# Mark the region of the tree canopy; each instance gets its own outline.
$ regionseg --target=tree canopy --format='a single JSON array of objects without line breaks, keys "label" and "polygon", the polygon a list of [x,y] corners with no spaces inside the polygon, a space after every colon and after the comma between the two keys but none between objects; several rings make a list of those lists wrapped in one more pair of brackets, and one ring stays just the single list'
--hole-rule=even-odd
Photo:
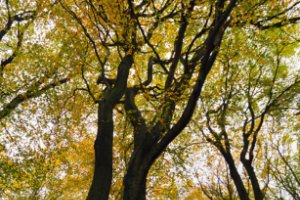
[{"label": "tree canopy", "polygon": [[300,92],[299,41],[300,1],[292,0],[114,0],[53,0],[49,1],[35,0],[1,0],[0,5],[0,131],[0,191],[3,199],[86,199],[90,200],[121,199],[131,200],[154,199],[261,199],[300,198],[299,141]]}]

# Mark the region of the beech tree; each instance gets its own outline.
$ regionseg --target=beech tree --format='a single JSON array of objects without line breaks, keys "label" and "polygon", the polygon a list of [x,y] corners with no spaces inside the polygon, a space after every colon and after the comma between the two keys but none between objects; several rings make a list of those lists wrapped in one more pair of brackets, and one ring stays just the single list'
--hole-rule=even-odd
[{"label": "beech tree", "polygon": [[[191,117],[206,77],[216,58],[225,29],[229,24],[228,19],[236,2],[232,1],[228,3],[221,1],[214,4],[209,3],[197,6],[195,1],[173,4],[167,1],[160,5],[145,1],[139,4],[130,1],[126,2],[115,2],[119,13],[123,13],[122,19],[116,19],[116,26],[110,31],[109,23],[113,13],[109,13],[111,7],[91,2],[85,2],[85,8],[79,7],[78,10],[85,9],[94,21],[91,25],[98,32],[96,41],[87,26],[77,13],[65,4],[61,4],[79,24],[90,42],[102,69],[97,82],[107,86],[99,101],[88,88],[89,92],[98,104],[98,132],[95,143],[95,169],[93,182],[87,199],[108,199],[112,177],[113,111],[125,93],[124,107],[134,129],[134,146],[124,179],[124,199],[144,199],[146,192],[146,176],[152,164],[165,149],[187,125]],[[135,102],[135,98],[140,91],[147,90],[147,86],[151,86],[154,72],[153,65],[160,66],[163,71],[157,70],[162,74],[160,80],[161,84],[156,85],[158,91],[152,90],[156,99],[162,97],[162,102],[159,106],[156,114],[149,119],[145,119]],[[171,47],[171,58],[164,59],[159,51],[160,45],[153,44],[154,31],[158,28],[164,28],[165,23],[175,24],[179,22],[178,33],[174,35],[174,44],[170,43]],[[143,49],[152,51],[148,60],[148,72],[147,79],[138,83],[133,82],[131,87],[127,87],[129,71],[134,62],[134,55],[136,58]],[[198,74],[189,98],[183,111],[175,122],[172,120],[178,99],[187,90],[187,86],[193,77],[194,72]],[[189,39],[188,35],[188,24],[193,23],[191,13],[204,10],[208,6],[204,21],[204,26]],[[109,46],[117,47],[120,60],[115,77],[109,79],[106,74],[111,51]],[[104,46],[103,50],[107,52],[105,57],[101,59],[97,45],[98,40]],[[153,22],[153,26],[146,30],[143,19]],[[184,39],[190,41],[184,52]],[[194,47],[195,42],[201,40],[200,48]],[[176,69],[181,65],[185,70],[181,73]],[[102,32],[106,33],[102,38],[98,37]],[[161,42],[162,46],[167,46],[167,42]],[[201,67],[197,73],[197,68],[200,62]]]},{"label": "beech tree", "polygon": [[[20,104],[28,99],[40,96],[42,94],[46,91],[57,86],[64,83],[69,79],[57,77],[55,70],[58,67],[52,68],[44,66],[44,68],[39,75],[36,70],[40,69],[43,64],[41,59],[43,55],[38,55],[37,51],[33,53],[30,49],[37,48],[42,49],[45,43],[42,43],[33,32],[33,25],[34,21],[42,22],[42,18],[54,4],[48,4],[37,1],[20,3],[12,2],[8,0],[4,1],[1,1],[1,22],[0,39],[1,45],[0,88],[1,101],[0,120],[8,115]],[[14,62],[18,59],[22,59],[28,61],[23,63],[22,70],[14,70],[22,63]],[[20,79],[14,80],[10,77],[16,76]],[[37,74],[32,75],[32,71]],[[51,54],[50,50],[48,53]]]},{"label": "beech tree", "polygon": [[[287,106],[297,97],[296,93],[299,89],[299,79],[290,75],[295,72],[284,73],[286,66],[279,65],[283,58],[282,45],[292,52],[287,57],[293,56],[298,46],[297,23],[299,19],[299,1],[248,1],[226,0],[201,1],[195,0],[119,1],[61,0],[43,4],[39,1],[28,1],[28,10],[23,10],[14,2],[7,0],[1,4],[7,16],[4,20],[3,36],[11,32],[7,38],[16,38],[13,50],[5,50],[5,56],[1,63],[1,109],[0,114],[3,130],[11,131],[7,126],[11,119],[17,119],[18,113],[14,113],[21,105],[43,119],[39,124],[47,126],[43,131],[57,133],[56,139],[48,143],[47,148],[60,152],[61,160],[56,163],[54,154],[47,154],[46,158],[56,164],[51,166],[62,169],[91,171],[88,161],[78,159],[87,169],[74,168],[77,162],[67,156],[67,152],[84,156],[84,149],[92,144],[92,132],[96,132],[94,147],[94,172],[87,199],[107,199],[111,197],[126,199],[147,199],[147,176],[158,159],[174,145],[175,139],[192,140],[191,136],[184,139],[179,137],[187,130],[200,131],[191,121],[194,113],[198,122],[207,121],[199,127],[205,139],[219,150],[228,164],[231,178],[241,199],[248,199],[252,197],[248,190],[231,154],[231,141],[242,137],[240,159],[250,179],[255,199],[263,199],[265,195],[253,167],[253,157],[259,134],[265,118],[276,109],[281,109],[281,100]],[[233,123],[237,118],[242,124],[241,129],[234,131],[232,140],[227,132],[227,110],[233,102],[234,111],[230,119]],[[292,82],[285,84],[276,82],[280,76]],[[45,31],[46,33],[39,42],[33,38]],[[50,173],[52,178],[60,183],[57,172]],[[205,115],[194,111],[199,108],[206,111]],[[35,110],[34,102],[40,103],[40,108]],[[28,126],[23,125],[25,131],[30,132]],[[233,196],[233,189],[229,188],[228,193]],[[27,36],[27,44],[22,38]],[[215,123],[217,131],[210,123]],[[69,198],[79,198],[70,194]],[[198,103],[203,90],[202,100]],[[29,125],[35,119],[28,120]],[[263,91],[257,95],[256,90]],[[205,85],[208,80],[211,85]],[[220,96],[218,89],[223,92]],[[45,190],[52,187],[48,185]]]},{"label": "beech tree", "polygon": [[[225,60],[220,62],[225,64],[219,72],[212,73],[215,81],[220,77],[221,84],[212,86],[206,85],[211,88],[204,92],[202,100],[204,112],[201,116],[205,122],[200,130],[203,135],[209,143],[213,144],[220,152],[226,161],[232,178],[238,191],[240,198],[250,198],[242,179],[242,175],[239,171],[232,151],[237,151],[241,163],[248,175],[253,191],[255,199],[263,199],[267,185],[263,187],[259,184],[259,176],[255,171],[254,164],[254,160],[258,153],[256,149],[259,142],[260,134],[269,134],[263,130],[265,121],[270,117],[276,117],[280,120],[280,112],[289,112],[293,111],[293,105],[298,97],[299,79],[299,73],[291,74],[287,67],[288,63],[283,63],[281,54],[289,55],[292,47],[290,47],[286,53],[284,50],[288,45],[292,45],[294,41],[290,40],[285,44],[276,43],[274,51],[265,52],[253,57],[253,53],[247,62],[247,55],[242,55],[244,58],[243,62],[237,64],[233,61],[229,61],[229,53],[225,55]],[[207,98],[206,95],[212,96],[216,96],[212,98]],[[260,63],[258,66],[252,63]],[[252,41],[251,45],[255,44]],[[243,70],[239,69],[240,66]]]}]

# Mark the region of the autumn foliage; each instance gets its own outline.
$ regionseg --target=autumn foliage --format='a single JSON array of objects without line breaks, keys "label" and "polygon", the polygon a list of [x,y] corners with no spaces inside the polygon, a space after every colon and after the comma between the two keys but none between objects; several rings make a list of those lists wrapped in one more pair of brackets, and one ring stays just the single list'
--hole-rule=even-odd
[{"label": "autumn foliage", "polygon": [[300,92],[299,41],[300,1],[289,0],[105,0],[1,0],[0,8],[0,199],[86,199],[91,200],[122,199],[129,200],[158,199],[243,199],[300,199],[299,143],[300,139]]}]

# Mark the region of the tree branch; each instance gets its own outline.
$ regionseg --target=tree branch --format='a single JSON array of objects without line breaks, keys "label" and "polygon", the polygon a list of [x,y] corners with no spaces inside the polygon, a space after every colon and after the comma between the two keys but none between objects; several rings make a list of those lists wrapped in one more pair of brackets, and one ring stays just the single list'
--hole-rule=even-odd
[{"label": "tree branch", "polygon": [[39,86],[36,86],[31,88],[26,91],[26,92],[19,94],[15,97],[8,103],[4,105],[3,106],[1,111],[0,109],[0,120],[1,120],[7,116],[19,105],[25,101],[29,99],[41,96],[45,92],[50,89],[54,88],[69,81],[69,78],[65,78],[58,81],[54,82],[53,82],[45,86],[40,89],[35,89]]}]

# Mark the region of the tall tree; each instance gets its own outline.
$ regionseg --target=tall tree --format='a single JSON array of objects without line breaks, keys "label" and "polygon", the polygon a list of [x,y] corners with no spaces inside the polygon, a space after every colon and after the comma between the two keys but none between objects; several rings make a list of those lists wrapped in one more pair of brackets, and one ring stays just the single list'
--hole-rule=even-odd
[{"label": "tall tree", "polygon": [[[152,164],[165,149],[187,125],[191,118],[205,80],[216,58],[225,31],[229,24],[228,19],[236,1],[208,3],[201,5],[194,1],[177,3],[165,2],[161,5],[145,1],[138,4],[130,1],[121,3],[116,1],[116,6],[124,16],[123,20],[116,19],[116,30],[112,27],[110,32],[108,25],[111,19],[112,11],[105,4],[96,5],[92,2],[85,2],[89,15],[93,17],[96,30],[100,35],[107,33],[100,38],[94,39],[83,19],[64,3],[60,3],[79,24],[92,45],[102,69],[97,83],[103,83],[107,87],[98,103],[98,132],[95,144],[95,173],[88,199],[108,199],[112,176],[112,150],[113,128],[113,110],[120,101],[124,93],[126,93],[124,107],[134,129],[134,147],[124,179],[124,199],[145,199],[146,191],[146,176]],[[150,90],[145,88],[152,83],[153,75],[153,65],[161,65],[164,80],[162,85],[157,86],[161,93],[162,102],[160,106],[160,111],[151,119],[146,121],[135,102],[135,98],[142,90]],[[151,53],[148,63],[148,76],[146,81],[139,83],[133,83],[131,87],[127,87],[129,71],[134,62],[134,58],[143,53],[142,48],[150,49]],[[171,56],[167,59],[162,59],[162,52],[158,51],[161,46],[153,45],[154,31],[158,28],[163,28],[170,22],[174,27],[178,26],[178,32],[174,34],[175,39],[170,50]],[[101,59],[96,43],[104,44],[108,56],[109,50],[108,40],[113,47],[117,46],[119,50],[120,61],[115,78],[109,80],[106,76],[107,66],[105,58]],[[182,96],[187,89],[187,85],[195,73],[197,77],[189,98],[186,102],[185,108],[178,120],[172,121],[177,102],[176,98]],[[188,35],[189,25],[198,21],[193,21],[192,12],[201,12],[201,6],[207,10],[204,14],[204,23],[202,28],[193,35]],[[144,24],[146,20],[155,23],[147,29]],[[185,69],[182,73],[178,72],[179,65]],[[198,73],[196,69],[200,62],[201,67]],[[190,40],[187,45],[183,44],[185,40]],[[194,45],[199,40],[200,44]],[[110,35],[114,32],[114,37]]]},{"label": "tall tree", "polygon": [[[82,126],[87,126],[85,133],[94,131],[94,126],[84,122],[83,116],[97,115],[97,133],[94,145],[95,155],[94,175],[87,199],[108,199],[113,192],[117,165],[121,165],[119,152],[113,151],[122,147],[121,142],[126,143],[125,165],[122,169],[123,186],[122,199],[146,199],[147,177],[149,171],[155,162],[179,136],[190,122],[204,86],[210,75],[219,75],[218,71],[209,72],[213,69],[220,69],[218,61],[225,61],[222,57],[228,53],[227,48],[233,48],[228,44],[235,42],[232,54],[255,55],[241,47],[245,42],[259,40],[265,42],[254,48],[270,51],[269,45],[273,43],[277,44],[276,36],[269,40],[267,39],[272,32],[279,33],[278,28],[291,27],[291,32],[295,33],[295,27],[290,25],[300,20],[297,11],[299,1],[252,1],[220,0],[206,1],[190,0],[124,1],[60,0],[46,6],[46,14],[40,18],[48,27],[37,23],[31,26],[35,31],[39,28],[47,33],[40,43],[30,39],[23,45],[24,56],[14,60],[3,69],[3,77],[7,77],[11,80],[2,87],[11,92],[1,103],[4,109],[0,116],[2,120],[14,115],[13,111],[22,103],[31,109],[30,102],[34,102],[34,97],[39,97],[41,102],[52,99],[48,106],[52,112],[47,114],[68,126],[57,132],[72,135],[75,143],[89,144],[76,129]],[[256,199],[263,198],[260,186],[253,173],[252,158],[257,136],[264,118],[277,102],[285,99],[291,85],[282,85],[281,90],[269,89],[269,99],[264,112],[255,107],[255,98],[262,98],[252,95],[255,80],[261,81],[259,74],[253,74],[240,68],[236,68],[232,73],[233,77],[246,74],[252,77],[248,84],[242,83],[236,88],[244,88],[248,107],[242,116],[245,123],[243,144],[245,149],[241,159],[251,180]],[[240,176],[233,157],[228,153],[230,148],[226,143],[221,152],[228,162],[231,175],[237,186],[237,190],[241,199],[250,199],[249,195]],[[227,99],[217,112],[208,112],[204,119],[210,120],[214,114],[226,113],[227,101],[232,98],[226,80],[224,86]],[[218,146],[222,146],[220,135],[226,139],[226,125],[224,119],[216,117],[222,134],[211,132]],[[20,74],[16,67],[22,62],[20,58],[27,58],[21,70],[22,74],[14,86],[13,77]],[[239,62],[232,61],[234,57],[229,57],[229,64],[244,64],[244,56],[236,56]],[[254,71],[269,69],[255,63]],[[247,31],[256,33],[252,38],[247,38]],[[219,104],[204,108],[210,111]],[[122,125],[128,128],[128,133],[121,129]],[[34,14],[35,21],[40,15]],[[37,75],[31,75],[35,72],[42,72]],[[208,122],[207,128],[213,130]],[[64,120],[58,120],[60,114]],[[97,113],[93,111],[96,105]],[[121,141],[122,133],[125,139]],[[64,86],[58,87],[62,82]]]},{"label": "tall tree", "polygon": [[[201,131],[206,140],[215,146],[220,152],[228,164],[231,176],[238,191],[244,191],[246,196],[242,197],[242,192],[239,192],[240,198],[249,198],[250,193],[246,191],[246,187],[241,174],[236,163],[240,161],[248,175],[252,188],[255,199],[263,199],[265,195],[259,180],[259,176],[255,170],[255,158],[257,155],[256,149],[259,142],[260,134],[268,134],[263,132],[264,123],[270,116],[275,117],[280,117],[280,112],[292,109],[298,96],[299,80],[299,69],[295,70],[291,63],[282,60],[283,58],[290,55],[296,47],[294,38],[289,35],[282,35],[280,32],[275,35],[273,31],[272,35],[267,36],[261,41],[251,41],[248,45],[245,40],[245,47],[248,48],[245,55],[242,51],[230,53],[231,48],[228,48],[227,53],[220,57],[219,69],[212,74],[214,85],[208,85],[209,89],[202,95],[202,104],[203,114],[201,115],[206,122]],[[241,160],[237,161],[232,152],[236,149]],[[257,49],[256,47],[262,41],[265,45],[266,49]],[[267,46],[266,42],[270,39],[277,42]],[[234,46],[234,43],[228,43],[227,47]],[[209,99],[206,95],[215,97]],[[236,58],[243,57],[243,61]],[[243,40],[243,36],[239,38]]]}]

